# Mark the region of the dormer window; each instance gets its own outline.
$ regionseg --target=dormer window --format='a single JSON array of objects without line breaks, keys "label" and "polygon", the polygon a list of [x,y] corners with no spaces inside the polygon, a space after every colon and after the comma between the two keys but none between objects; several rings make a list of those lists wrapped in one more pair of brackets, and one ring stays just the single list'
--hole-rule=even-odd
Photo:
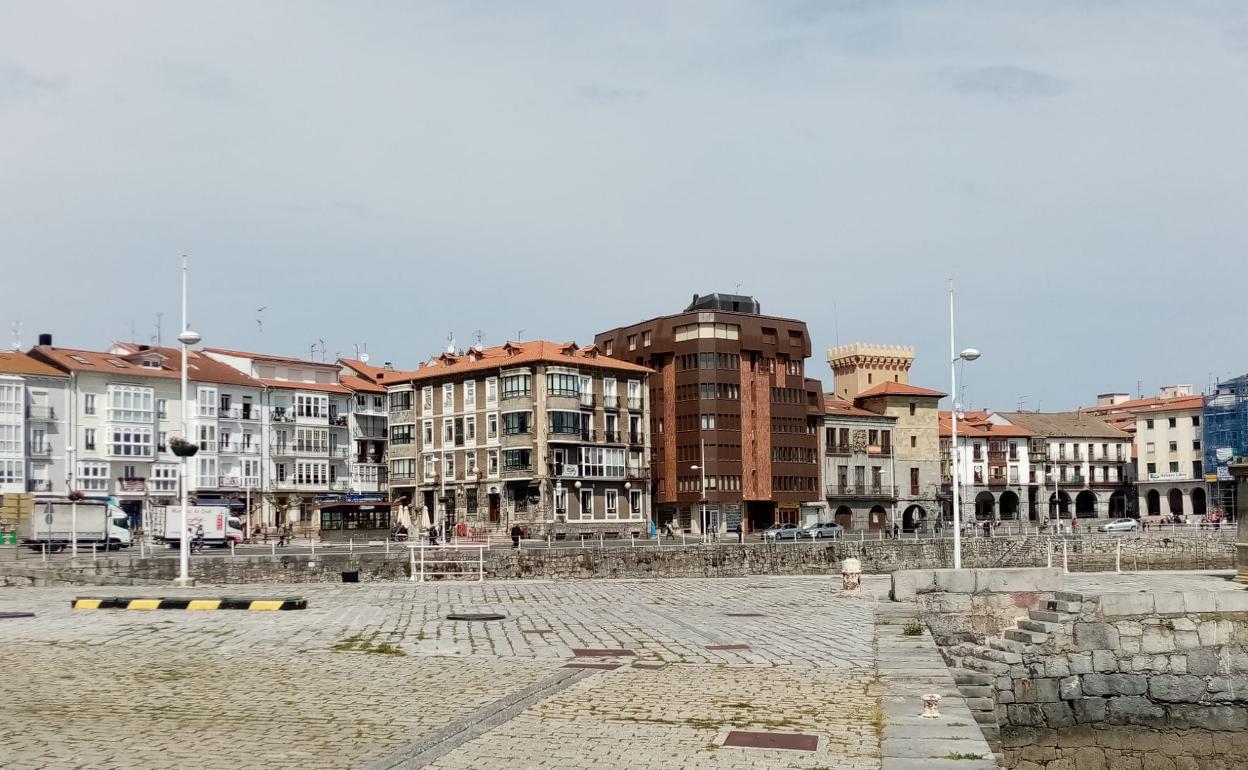
[{"label": "dormer window", "polygon": [[146,358],[141,360],[141,366],[145,368],[158,369],[162,367],[158,359]]}]

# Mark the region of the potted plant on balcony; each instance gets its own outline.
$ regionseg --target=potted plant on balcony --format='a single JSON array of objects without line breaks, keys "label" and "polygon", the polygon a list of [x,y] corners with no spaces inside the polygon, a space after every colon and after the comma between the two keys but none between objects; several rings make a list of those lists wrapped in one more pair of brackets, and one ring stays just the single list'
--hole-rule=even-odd
[{"label": "potted plant on balcony", "polygon": [[71,490],[68,494],[68,500],[76,502],[85,499],[85,494],[80,490]]},{"label": "potted plant on balcony", "polygon": [[191,457],[195,455],[199,449],[198,445],[183,438],[176,437],[169,440],[169,447],[173,454],[179,457]]}]

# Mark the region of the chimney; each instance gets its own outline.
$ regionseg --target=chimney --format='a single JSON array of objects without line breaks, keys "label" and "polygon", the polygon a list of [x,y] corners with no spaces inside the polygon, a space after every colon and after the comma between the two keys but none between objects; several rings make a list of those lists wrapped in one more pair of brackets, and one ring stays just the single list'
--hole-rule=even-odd
[{"label": "chimney", "polygon": [[141,344],[137,347],[139,351],[145,351],[150,350],[150,345],[145,344]]},{"label": "chimney", "polygon": [[53,342],[53,338],[52,334],[48,333],[42,333],[38,335],[38,345],[43,346],[52,346]]},{"label": "chimney", "polygon": [[391,362],[388,361],[383,363],[383,369],[387,371],[395,371]]}]

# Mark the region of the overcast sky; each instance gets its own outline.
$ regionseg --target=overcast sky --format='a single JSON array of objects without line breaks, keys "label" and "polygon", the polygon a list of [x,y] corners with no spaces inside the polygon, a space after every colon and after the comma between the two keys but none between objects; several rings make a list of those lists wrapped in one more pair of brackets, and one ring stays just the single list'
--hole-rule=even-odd
[{"label": "overcast sky", "polygon": [[45,330],[66,346],[99,347],[132,334],[147,342],[162,311],[166,344],[177,335],[179,255],[192,259],[191,317],[209,345],[305,355],[322,338],[331,357],[365,343],[372,359],[410,366],[443,348],[452,332],[461,346],[524,336],[589,342],[597,331],[683,309],[693,293],[738,290],[759,297],[765,312],[807,320],[816,346],[809,372],[832,386],[825,350],[840,340],[913,344],[919,349],[912,382],[948,389],[947,278],[958,284],[959,344],[982,348],[984,357],[966,368],[966,403],[977,408],[1063,408],[1090,403],[1097,392],[1210,380],[1244,370],[1245,280],[1248,276],[1248,5],[1237,2],[726,2],[647,3],[377,2],[0,2],[0,321],[21,320],[24,346]]}]

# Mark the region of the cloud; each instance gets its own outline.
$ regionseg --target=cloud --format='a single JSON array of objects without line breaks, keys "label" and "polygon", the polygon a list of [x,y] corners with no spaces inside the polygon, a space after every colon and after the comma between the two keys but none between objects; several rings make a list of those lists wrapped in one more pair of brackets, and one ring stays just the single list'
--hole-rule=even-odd
[{"label": "cloud", "polygon": [[963,70],[957,73],[954,79],[954,85],[957,90],[967,93],[980,94],[1003,99],[1020,99],[1038,97],[1051,97],[1061,94],[1070,87],[1071,81],[1053,76],[1037,71],[1009,65],[993,66]]},{"label": "cloud", "polygon": [[64,79],[41,77],[14,62],[0,60],[0,106],[28,98],[33,98],[41,95],[60,91],[64,85]]},{"label": "cloud", "polygon": [[640,101],[648,96],[648,92],[640,89],[615,87],[596,84],[582,85],[578,90],[579,95],[584,99],[589,101],[610,102],[627,102]]}]

